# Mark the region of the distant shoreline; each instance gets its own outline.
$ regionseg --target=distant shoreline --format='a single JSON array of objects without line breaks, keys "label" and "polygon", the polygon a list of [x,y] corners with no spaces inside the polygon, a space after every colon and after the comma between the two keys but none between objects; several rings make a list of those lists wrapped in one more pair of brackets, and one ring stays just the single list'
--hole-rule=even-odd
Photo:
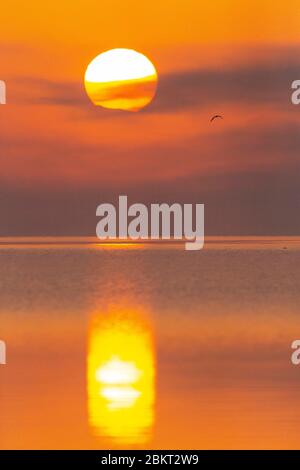
[{"label": "distant shoreline", "polygon": [[[98,240],[97,237],[76,237],[64,236],[58,237],[44,236],[32,237],[34,236],[20,237],[0,237],[0,249],[11,247],[88,247],[86,248],[113,247],[171,247],[181,246],[186,240],[140,240],[136,241],[121,239],[102,241]],[[300,248],[300,236],[207,236],[205,239],[205,244],[204,248],[256,248],[280,248],[285,249],[296,248]]]}]

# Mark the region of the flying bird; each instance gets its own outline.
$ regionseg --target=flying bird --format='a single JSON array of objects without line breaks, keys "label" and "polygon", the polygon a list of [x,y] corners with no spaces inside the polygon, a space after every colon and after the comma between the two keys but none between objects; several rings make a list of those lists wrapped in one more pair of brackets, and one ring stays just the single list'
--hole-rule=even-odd
[{"label": "flying bird", "polygon": [[224,118],[220,115],[215,115],[211,118],[210,122],[212,122],[216,119],[222,119]]}]

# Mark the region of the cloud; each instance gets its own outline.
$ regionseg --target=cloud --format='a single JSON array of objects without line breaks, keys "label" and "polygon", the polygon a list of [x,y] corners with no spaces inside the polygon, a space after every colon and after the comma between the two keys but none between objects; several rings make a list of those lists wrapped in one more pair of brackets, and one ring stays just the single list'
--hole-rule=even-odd
[{"label": "cloud", "polygon": [[206,208],[206,234],[269,235],[298,235],[300,230],[300,220],[298,216],[300,208],[299,183],[299,172],[295,166],[290,168],[276,168],[265,170],[248,172],[240,171],[226,175],[221,174],[191,175],[187,177],[178,177],[176,181],[164,181],[140,182],[129,184],[105,181],[85,187],[61,185],[57,187],[46,186],[42,189],[35,186],[24,188],[13,185],[1,184],[0,216],[1,220],[0,236],[17,235],[94,235],[96,222],[95,210],[98,204],[105,202],[117,203],[118,194],[128,194],[130,203],[141,202],[147,204],[158,202],[204,203]]},{"label": "cloud", "polygon": [[2,134],[0,142],[0,150],[2,157],[0,176],[1,183],[24,185],[30,183],[42,188],[46,186],[62,186],[87,188],[94,186],[109,187],[113,184],[129,186],[158,181],[161,184],[172,183],[187,188],[182,181],[186,178],[196,178],[222,174],[224,185],[230,175],[263,171],[271,173],[276,169],[286,170],[299,166],[300,135],[297,123],[284,122],[273,125],[252,124],[248,126],[225,129],[218,133],[214,132],[196,135],[187,139],[184,134],[180,140],[141,145],[135,148],[124,144],[121,148],[79,140],[60,137],[55,135],[46,137],[37,136],[33,139],[28,135],[14,137]]},{"label": "cloud", "polygon": [[160,78],[157,98],[146,112],[158,113],[179,111],[197,107],[209,107],[227,104],[254,105],[260,106],[266,104],[286,106],[290,104],[291,82],[300,76],[300,62],[288,65],[277,63],[270,66],[261,64],[247,67],[239,67],[232,69],[226,69],[194,70],[166,75]]},{"label": "cloud", "polygon": [[[206,217],[207,233],[228,234],[299,234],[300,140],[298,117],[299,108],[291,104],[291,83],[300,76],[300,64],[291,60],[288,64],[278,59],[270,64],[264,63],[228,69],[200,69],[160,76],[158,95],[153,103],[140,114],[128,117],[128,113],[110,111],[95,107],[89,102],[82,83],[62,82],[28,77],[16,82],[15,102],[28,105],[31,127],[27,128],[28,116],[8,107],[9,119],[0,128],[0,142],[1,162],[0,234],[93,234],[95,226],[95,208],[99,203],[113,201],[118,194],[128,194],[133,201],[146,202],[161,201],[204,202],[207,208]],[[213,128],[203,120],[202,108],[208,112],[227,112],[226,119]],[[189,122],[199,118],[199,132],[187,133]],[[173,126],[177,121],[170,117],[182,113],[182,123],[187,119],[186,128]],[[55,107],[66,109],[71,118],[66,120],[66,113],[56,113]],[[121,123],[110,123],[110,117],[124,117]],[[250,109],[255,111],[249,120],[241,119]],[[87,119],[85,123],[74,126],[72,119]],[[159,139],[143,138],[156,133]],[[131,141],[124,138],[130,131],[133,137]],[[93,127],[89,119],[100,120]],[[166,139],[164,134],[171,126],[172,130]],[[53,106],[53,113],[48,117],[49,110],[47,106]]]},{"label": "cloud", "polygon": [[125,149],[121,152],[113,149],[56,140],[48,141],[39,140],[15,141],[4,136],[0,140],[1,165],[0,235],[93,235],[95,230],[95,208],[102,202],[116,202],[119,194],[127,194],[132,202],[142,202],[148,204],[152,202],[204,202],[206,207],[206,234],[266,234],[298,234],[300,230],[300,220],[298,216],[300,208],[300,159],[299,155],[300,137],[298,126],[285,123],[274,127],[264,127],[229,130],[221,135],[199,136],[177,145],[146,147],[142,153]]},{"label": "cloud", "polygon": [[36,78],[28,77],[14,79],[14,82],[19,89],[27,92],[17,96],[15,94],[15,102],[30,105],[43,105],[80,107],[86,105],[87,101],[83,84],[74,82],[61,82],[35,77]]},{"label": "cloud", "polygon": [[[276,63],[252,64],[247,67],[236,65],[233,69],[219,68],[187,70],[179,73],[172,73],[160,76],[157,95],[153,102],[141,112],[145,113],[174,113],[196,108],[217,108],[229,104],[256,106],[268,105],[286,108],[290,105],[291,83],[296,79],[300,79],[300,62],[295,60],[287,63],[278,59]],[[115,116],[125,116],[129,114],[118,111],[108,111],[92,105],[87,96],[82,82],[59,82],[44,79],[25,77],[17,80],[20,85],[28,90],[25,96],[27,104],[60,106],[69,107],[77,107],[83,111],[86,117],[95,118],[105,118]]]}]

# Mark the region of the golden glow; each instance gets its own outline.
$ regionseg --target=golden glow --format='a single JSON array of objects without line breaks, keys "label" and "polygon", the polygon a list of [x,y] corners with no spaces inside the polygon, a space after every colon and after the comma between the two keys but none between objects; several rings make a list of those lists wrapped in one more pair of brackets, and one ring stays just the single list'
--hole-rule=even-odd
[{"label": "golden glow", "polygon": [[155,68],[149,59],[142,54],[133,50],[125,49],[113,49],[97,56],[88,66],[86,71],[84,80],[86,91],[91,100],[96,106],[100,106],[111,109],[118,109],[130,111],[137,111],[149,104],[152,100],[155,94],[157,86],[157,74]]},{"label": "golden glow", "polygon": [[157,74],[153,65],[143,54],[127,49],[113,49],[99,55],[91,62],[87,68],[85,76],[86,81],[94,83],[102,83],[145,78]]},{"label": "golden glow", "polygon": [[109,438],[116,444],[143,444],[150,438],[154,419],[154,395],[155,365],[151,330],[143,314],[130,310],[112,311],[108,314],[96,314],[92,320],[89,335],[88,358],[88,404],[90,424],[96,435]]}]

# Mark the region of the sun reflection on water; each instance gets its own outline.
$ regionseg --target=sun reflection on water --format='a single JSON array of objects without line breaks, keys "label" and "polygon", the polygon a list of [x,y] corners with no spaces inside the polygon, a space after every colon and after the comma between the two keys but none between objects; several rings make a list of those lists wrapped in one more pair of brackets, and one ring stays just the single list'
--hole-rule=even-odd
[{"label": "sun reflection on water", "polygon": [[88,354],[88,401],[89,421],[94,433],[99,437],[110,439],[116,445],[144,444],[150,439],[154,421],[155,381],[155,364],[152,331],[144,313],[130,309],[119,309],[104,313],[99,313],[94,315],[90,324]]}]

